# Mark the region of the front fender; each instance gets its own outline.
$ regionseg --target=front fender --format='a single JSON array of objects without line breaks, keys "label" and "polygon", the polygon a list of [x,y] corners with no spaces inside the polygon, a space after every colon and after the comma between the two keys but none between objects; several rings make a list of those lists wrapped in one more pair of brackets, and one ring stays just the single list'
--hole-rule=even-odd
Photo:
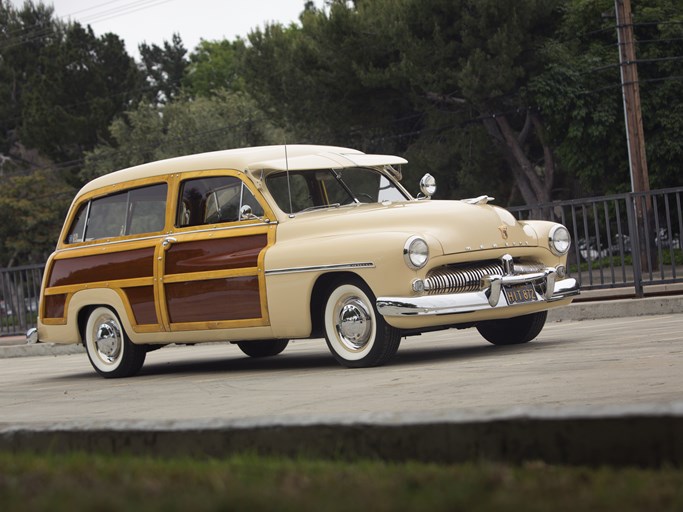
[{"label": "front fender", "polygon": [[[409,293],[412,280],[420,276],[420,272],[408,268],[403,259],[403,249],[407,240],[418,233],[394,232],[319,237],[301,240],[279,240],[266,252],[265,259],[266,286],[270,319],[274,334],[278,337],[301,338],[308,337],[312,331],[311,302],[316,282],[323,276],[332,273],[351,272],[364,280],[376,296]],[[443,251],[439,242],[433,236],[423,236],[430,248],[430,257],[443,255]]]}]

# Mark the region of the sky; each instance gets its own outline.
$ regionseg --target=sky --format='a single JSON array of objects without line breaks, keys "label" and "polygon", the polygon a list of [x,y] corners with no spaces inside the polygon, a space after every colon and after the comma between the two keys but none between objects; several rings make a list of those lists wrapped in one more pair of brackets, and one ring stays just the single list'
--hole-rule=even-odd
[{"label": "sky", "polygon": [[[209,40],[234,39],[238,36],[245,37],[252,30],[273,22],[279,22],[286,25],[292,22],[298,22],[299,14],[303,11],[305,0],[42,0],[45,5],[54,5],[55,17],[65,20],[79,21],[84,25],[91,25],[96,35],[112,32],[121,37],[125,42],[128,53],[137,58],[139,44],[143,42],[160,45],[171,40],[173,33],[179,33],[186,49],[191,52],[202,39]],[[23,0],[11,0],[16,7],[23,5]],[[316,0],[315,4],[320,7],[323,0]]]}]

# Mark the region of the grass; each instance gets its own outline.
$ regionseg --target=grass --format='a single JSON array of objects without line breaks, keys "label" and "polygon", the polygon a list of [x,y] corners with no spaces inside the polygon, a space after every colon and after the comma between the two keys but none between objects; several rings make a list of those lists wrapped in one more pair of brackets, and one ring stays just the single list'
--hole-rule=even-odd
[{"label": "grass", "polygon": [[[570,273],[575,273],[579,271],[587,272],[591,268],[594,270],[609,268],[613,266],[618,268],[622,266],[622,261],[619,255],[614,255],[610,257],[597,258],[591,261],[590,267],[587,261],[583,261],[578,265],[574,264],[569,266]],[[662,259],[661,264],[665,266],[672,266],[672,257],[669,249],[662,249]],[[673,264],[677,266],[683,265],[683,250],[673,250]],[[631,254],[624,254],[623,264],[626,266],[633,266],[633,259]],[[652,254],[653,264],[658,262],[659,253],[656,251]]]},{"label": "grass", "polygon": [[0,511],[11,512],[95,510],[99,512],[118,511],[221,511],[240,510],[323,511],[370,510],[379,512],[410,510],[442,511],[465,510],[471,512],[491,510],[528,512],[552,510],[556,512],[584,510],[617,511],[683,511],[683,469],[663,469],[559,467],[537,463],[515,466],[489,463],[446,465],[415,463],[388,463],[377,461],[342,462],[305,459],[265,458],[253,456],[236,456],[224,459],[162,458],[76,454],[61,455],[11,454],[0,453]]}]

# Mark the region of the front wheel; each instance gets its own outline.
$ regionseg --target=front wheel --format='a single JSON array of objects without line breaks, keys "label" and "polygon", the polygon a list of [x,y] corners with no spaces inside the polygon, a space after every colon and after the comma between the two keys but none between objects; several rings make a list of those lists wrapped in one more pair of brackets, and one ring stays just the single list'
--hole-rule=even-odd
[{"label": "front wheel", "polygon": [[244,354],[254,358],[269,357],[280,354],[287,346],[290,340],[261,340],[259,341],[252,341],[238,342],[237,344]]},{"label": "front wheel", "polygon": [[142,368],[146,355],[146,348],[132,343],[126,334],[116,314],[107,307],[97,307],[89,314],[84,334],[84,343],[90,362],[97,373],[106,378],[117,378],[135,375]]},{"label": "front wheel", "polygon": [[368,367],[382,365],[395,355],[401,340],[400,331],[387,324],[375,308],[375,297],[365,283],[359,280],[350,280],[337,283],[330,291],[323,312],[323,322],[327,344],[332,354],[339,363],[347,367]]},{"label": "front wheel", "polygon": [[513,345],[526,343],[534,339],[541,331],[545,324],[548,311],[543,311],[535,313],[508,319],[496,320],[491,320],[478,323],[476,327],[479,332],[486,340],[495,345]]}]

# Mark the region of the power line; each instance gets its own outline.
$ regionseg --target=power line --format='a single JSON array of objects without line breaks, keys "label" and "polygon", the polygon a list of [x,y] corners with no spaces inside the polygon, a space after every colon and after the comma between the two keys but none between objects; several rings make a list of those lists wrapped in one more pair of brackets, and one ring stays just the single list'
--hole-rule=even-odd
[{"label": "power line", "polygon": [[[90,25],[127,15],[164,4],[174,0],[136,0],[126,4],[99,12],[95,12],[74,21],[86,25]],[[9,38],[0,45],[0,51],[43,39],[53,33],[54,26],[51,25],[31,33],[35,27],[27,27],[9,34]],[[58,20],[63,21],[71,20],[71,16],[111,4],[125,0],[109,0],[109,1],[84,9],[68,15],[54,17]]]},{"label": "power line", "polygon": [[98,13],[94,13],[84,17],[79,20],[80,22],[89,24],[104,21],[133,13],[167,3],[174,0],[138,0],[133,2]]}]

